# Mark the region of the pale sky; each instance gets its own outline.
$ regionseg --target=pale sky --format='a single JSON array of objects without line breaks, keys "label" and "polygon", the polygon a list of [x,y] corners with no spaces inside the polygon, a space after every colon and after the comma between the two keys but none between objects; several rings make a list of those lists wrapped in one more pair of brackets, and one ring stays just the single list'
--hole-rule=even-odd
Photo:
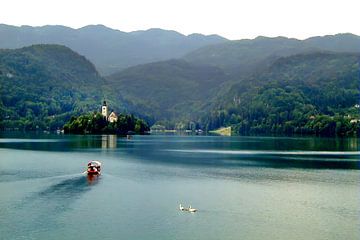
[{"label": "pale sky", "polygon": [[100,24],[126,32],[154,28],[174,30],[187,35],[192,33],[213,34],[218,34],[230,39],[253,38],[260,35],[269,37],[280,36],[292,37],[302,39],[313,36],[350,32],[360,36],[360,0],[217,0],[130,0],[126,1],[118,0],[0,0],[0,23],[19,26],[24,25],[36,26],[51,25],[63,25],[76,28],[91,24]]}]

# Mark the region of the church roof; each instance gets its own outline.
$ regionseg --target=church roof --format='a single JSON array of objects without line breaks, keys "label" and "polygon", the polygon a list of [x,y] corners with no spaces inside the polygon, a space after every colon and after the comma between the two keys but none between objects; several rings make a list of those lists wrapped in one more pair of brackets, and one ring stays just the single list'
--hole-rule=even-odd
[{"label": "church roof", "polygon": [[115,112],[111,112],[109,116],[110,118],[110,116],[113,117],[117,117]]}]

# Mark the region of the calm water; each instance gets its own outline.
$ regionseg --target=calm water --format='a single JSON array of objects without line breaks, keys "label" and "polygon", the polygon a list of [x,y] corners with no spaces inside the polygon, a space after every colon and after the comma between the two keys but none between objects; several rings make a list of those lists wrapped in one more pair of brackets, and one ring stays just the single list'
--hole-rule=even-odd
[{"label": "calm water", "polygon": [[[359,169],[360,140],[354,139],[299,138],[281,137],[227,137],[205,136],[136,136],[130,140],[114,136],[2,135],[0,137],[0,239],[212,239],[360,239]],[[103,161],[103,174],[98,178],[90,179],[82,174],[88,161],[94,159]],[[179,203],[195,207],[200,210],[195,214],[178,211]]]}]

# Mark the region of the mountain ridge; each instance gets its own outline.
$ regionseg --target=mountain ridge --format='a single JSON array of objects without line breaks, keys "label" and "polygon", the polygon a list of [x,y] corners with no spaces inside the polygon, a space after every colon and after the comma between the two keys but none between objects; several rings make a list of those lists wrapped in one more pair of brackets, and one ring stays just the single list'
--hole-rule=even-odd
[{"label": "mountain ridge", "polygon": [[157,28],[130,32],[124,32],[101,25],[89,25],[76,29],[60,25],[47,25],[38,27],[24,26],[16,26],[0,24],[0,48],[7,48],[14,49],[35,44],[57,44],[64,45],[85,56],[95,64],[100,73],[104,75],[108,75],[112,73],[135,65],[174,58],[178,58],[187,53],[193,50],[203,46],[221,42],[229,40],[217,35],[193,35],[185,35],[172,30],[165,30]]},{"label": "mountain ridge", "polygon": [[206,64],[219,67],[230,73],[240,74],[245,69],[252,69],[257,66],[270,57],[277,57],[288,56],[304,52],[313,52],[327,50],[327,51],[344,52],[360,52],[360,36],[352,34],[346,33],[345,34],[327,35],[328,36],[313,37],[303,40],[299,40],[294,38],[280,37],[268,37],[260,36],[254,39],[247,39],[232,41],[210,45],[195,50],[185,55],[183,58],[188,61],[197,63]]}]

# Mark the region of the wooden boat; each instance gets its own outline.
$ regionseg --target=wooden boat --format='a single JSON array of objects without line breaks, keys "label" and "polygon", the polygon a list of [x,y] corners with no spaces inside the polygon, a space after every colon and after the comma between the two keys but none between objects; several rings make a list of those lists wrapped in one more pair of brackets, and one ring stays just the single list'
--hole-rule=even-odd
[{"label": "wooden boat", "polygon": [[87,174],[90,175],[100,175],[101,173],[101,163],[98,161],[90,161],[87,166]]}]

